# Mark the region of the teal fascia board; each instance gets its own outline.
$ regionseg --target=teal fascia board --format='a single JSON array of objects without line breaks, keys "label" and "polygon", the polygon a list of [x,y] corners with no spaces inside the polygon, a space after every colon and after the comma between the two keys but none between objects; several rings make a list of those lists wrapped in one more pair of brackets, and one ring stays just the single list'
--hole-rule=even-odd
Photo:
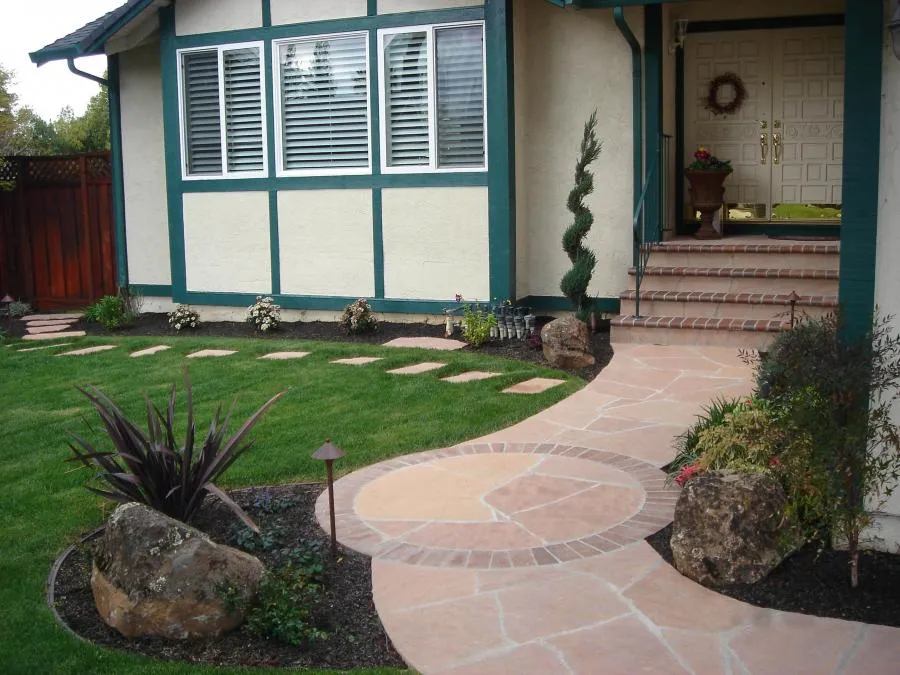
[{"label": "teal fascia board", "polygon": [[[663,104],[663,40],[662,7],[658,5],[644,7],[644,55],[646,116],[645,120],[646,146],[645,164],[648,168],[648,179],[650,183],[647,190],[644,208],[645,230],[648,234],[647,241],[656,243],[661,237],[663,225],[663,216],[661,208],[663,202],[661,177],[665,175],[666,167],[661,166],[662,158]],[[648,167],[655,167],[655,173],[650,177],[652,170]]]},{"label": "teal fascia board", "polygon": [[124,186],[120,86],[119,55],[110,55],[107,59],[108,92],[110,127],[110,147],[111,151],[113,214],[114,220],[117,278],[117,287],[122,288],[128,285],[127,239]]}]

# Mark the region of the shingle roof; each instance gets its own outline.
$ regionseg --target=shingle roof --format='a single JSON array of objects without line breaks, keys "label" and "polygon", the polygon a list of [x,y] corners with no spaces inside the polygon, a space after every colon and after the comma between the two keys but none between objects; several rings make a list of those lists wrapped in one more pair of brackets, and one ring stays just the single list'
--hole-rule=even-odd
[{"label": "shingle roof", "polygon": [[50,61],[101,53],[103,52],[103,43],[111,30],[120,28],[119,24],[123,21],[127,22],[150,4],[151,0],[128,0],[123,5],[73,32],[30,54],[30,58],[35,64],[40,65]]}]

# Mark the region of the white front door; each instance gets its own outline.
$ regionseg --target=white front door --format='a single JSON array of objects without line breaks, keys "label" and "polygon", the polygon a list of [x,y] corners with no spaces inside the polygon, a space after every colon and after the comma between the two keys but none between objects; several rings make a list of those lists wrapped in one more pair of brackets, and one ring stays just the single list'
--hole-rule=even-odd
[{"label": "white front door", "polygon": [[[843,27],[826,27],[711,33],[689,35],[685,47],[685,148],[688,162],[699,145],[705,147],[719,158],[730,160],[735,171],[726,182],[727,219],[794,221],[834,221],[840,219],[843,118]],[[744,104],[732,115],[716,115],[706,107],[710,81],[727,71],[738,74],[748,92]],[[727,102],[734,95],[727,85],[720,90],[719,102]],[[685,202],[691,208],[687,192]]]}]

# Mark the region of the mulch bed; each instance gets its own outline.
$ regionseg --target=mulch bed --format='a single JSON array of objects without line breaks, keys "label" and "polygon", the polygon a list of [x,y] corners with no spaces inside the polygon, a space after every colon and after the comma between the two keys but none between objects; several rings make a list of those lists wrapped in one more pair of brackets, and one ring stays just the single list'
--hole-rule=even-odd
[{"label": "mulch bed", "polygon": [[[330,635],[327,639],[311,641],[301,648],[250,634],[241,629],[216,639],[174,642],[157,638],[128,639],[106,625],[96,611],[90,586],[91,558],[89,545],[81,545],[66,561],[58,573],[55,589],[58,613],[74,632],[98,645],[142,654],[154,658],[206,665],[343,669],[378,667],[405,667],[383,629],[373,604],[370,557],[341,547],[336,561],[328,553],[328,537],[315,521],[314,503],[324,486],[303,484],[268,488],[272,498],[289,498],[293,504],[274,513],[263,513],[251,506],[263,488],[253,488],[231,492],[232,497],[247,510],[263,532],[281,527],[279,541],[286,547],[298,541],[308,542],[319,541],[325,548],[325,597],[315,616],[316,624]],[[231,528],[237,521],[234,515],[218,501],[208,500],[193,524],[209,534],[214,541],[232,546]],[[253,551],[266,565],[272,564],[272,553]]]},{"label": "mulch bed", "polygon": [[[826,549],[819,552],[816,545],[809,544],[793,554],[764,579],[757,583],[711,587],[717,592],[759,607],[868,623],[900,627],[900,555],[867,551],[860,556],[859,587],[852,589],[849,583],[849,554],[845,551]],[[647,538],[648,543],[670,564],[674,562],[670,545],[672,524]]]}]

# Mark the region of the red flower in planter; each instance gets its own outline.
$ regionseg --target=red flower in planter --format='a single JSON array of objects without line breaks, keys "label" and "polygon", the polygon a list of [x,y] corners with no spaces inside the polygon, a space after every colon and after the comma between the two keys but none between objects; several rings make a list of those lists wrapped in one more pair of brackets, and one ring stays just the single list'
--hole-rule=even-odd
[{"label": "red flower in planter", "polygon": [[675,481],[679,486],[683,486],[686,482],[698,474],[702,472],[702,468],[697,464],[693,464],[688,466],[683,467],[675,479]]}]

